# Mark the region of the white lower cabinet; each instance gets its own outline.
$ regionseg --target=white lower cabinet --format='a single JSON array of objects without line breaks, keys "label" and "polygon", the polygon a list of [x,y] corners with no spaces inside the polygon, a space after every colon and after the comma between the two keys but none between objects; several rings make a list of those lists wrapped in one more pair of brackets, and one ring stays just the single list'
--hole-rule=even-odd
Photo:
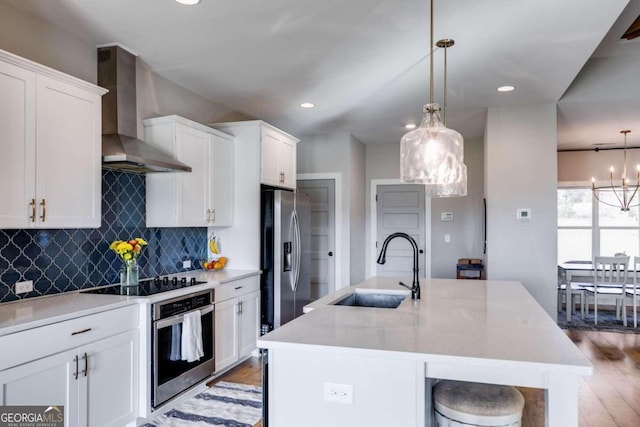
[{"label": "white lower cabinet", "polygon": [[[127,332],[92,344],[81,350],[80,359],[81,363],[85,350],[88,357],[88,367],[85,390],[87,414],[81,420],[87,419],[87,426],[121,426],[137,417],[138,351],[138,330]],[[80,409],[85,406],[81,404]]]},{"label": "white lower cabinet", "polygon": [[[86,426],[122,426],[135,420],[138,415],[138,369],[139,341],[137,324],[131,324],[131,329],[106,337],[96,328],[85,326],[94,322],[104,324],[105,329],[114,324],[112,316],[134,319],[133,311],[137,306],[108,312],[43,327],[15,334],[6,342],[13,344],[25,338],[24,348],[19,351],[29,355],[29,341],[39,334],[42,341],[49,341],[54,350],[57,342],[66,341],[66,326],[71,323],[76,332],[82,345],[52,354],[0,371],[0,405],[49,405],[64,406],[65,427]],[[5,344],[5,337],[0,337],[0,343]],[[37,348],[34,357],[39,356]],[[99,339],[89,342],[93,337]]]},{"label": "white lower cabinet", "polygon": [[71,427],[80,425],[78,418],[78,398],[79,392],[78,381],[74,379],[76,364],[77,350],[74,349],[47,357],[4,371],[0,375],[0,384],[2,388],[2,405],[51,405],[64,406],[64,412],[65,426]]},{"label": "white lower cabinet", "polygon": [[259,334],[260,306],[259,275],[245,279],[226,283],[216,289],[215,318],[215,357],[216,361],[215,368],[216,372],[220,372],[242,360],[251,354],[256,347],[256,342]]},{"label": "white lower cabinet", "polygon": [[260,309],[260,292],[256,291],[239,297],[240,312],[239,319],[240,319],[238,343],[239,348],[238,353],[240,359],[250,355],[256,348],[256,344],[259,333]]},{"label": "white lower cabinet", "polygon": [[238,352],[238,331],[239,317],[238,313],[237,298],[232,299],[215,304],[215,368],[216,372],[220,371],[233,364],[239,359]]}]

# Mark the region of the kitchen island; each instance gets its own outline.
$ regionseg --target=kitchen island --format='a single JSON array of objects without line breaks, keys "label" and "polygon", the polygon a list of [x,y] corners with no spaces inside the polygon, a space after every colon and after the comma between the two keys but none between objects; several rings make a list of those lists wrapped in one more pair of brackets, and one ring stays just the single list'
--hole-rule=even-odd
[{"label": "kitchen island", "polygon": [[[258,346],[268,350],[268,418],[270,426],[349,426],[356,425],[379,426],[431,426],[431,386],[438,378],[540,388],[545,390],[547,425],[551,427],[578,426],[578,392],[582,376],[593,374],[591,364],[519,282],[422,279],[422,299],[413,301],[408,292],[399,286],[397,278],[371,278],[358,285],[342,289],[307,306],[304,315],[259,339]],[[332,305],[353,291],[373,292],[377,290],[408,295],[397,308],[375,308]]]}]

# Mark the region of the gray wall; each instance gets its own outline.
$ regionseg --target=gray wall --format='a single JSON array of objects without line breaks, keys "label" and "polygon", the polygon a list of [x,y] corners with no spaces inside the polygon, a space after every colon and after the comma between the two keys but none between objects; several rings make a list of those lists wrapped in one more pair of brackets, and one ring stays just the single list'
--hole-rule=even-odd
[{"label": "gray wall", "polygon": [[[556,317],[557,255],[557,114],[555,104],[519,106],[488,109],[485,143],[485,188],[487,200],[487,275],[488,279],[520,281],[551,316]],[[516,220],[517,208],[529,208],[533,211],[530,220]]]},{"label": "gray wall", "polygon": [[[468,174],[468,195],[463,197],[436,199],[431,199],[431,277],[446,278],[455,278],[456,273],[455,266],[459,258],[482,258],[482,201],[484,193],[484,185],[483,181],[484,171],[484,149],[482,140],[465,140],[464,151]],[[394,144],[366,145],[366,201],[371,200],[371,179],[399,179],[399,142]],[[454,212],[454,222],[441,222],[441,212]],[[370,211],[366,208],[366,229],[369,230],[371,222]],[[444,234],[451,234],[451,243],[444,243]],[[371,248],[370,236],[367,232],[366,248]]]},{"label": "gray wall", "polygon": [[365,216],[366,212],[365,189],[366,149],[364,144],[354,137],[350,135],[350,159],[351,163],[350,186],[350,207],[351,227],[350,242],[351,262],[350,277],[351,283],[359,283],[365,279],[366,241]]},{"label": "gray wall", "polygon": [[365,149],[363,144],[349,134],[344,132],[331,133],[305,136],[301,137],[297,147],[297,172],[301,174],[310,173],[340,173],[342,178],[342,212],[338,212],[336,219],[342,226],[341,235],[337,236],[336,247],[336,256],[341,257],[342,270],[340,274],[340,281],[336,285],[336,289],[361,281],[364,277],[365,250],[362,244],[365,235],[364,222],[364,202]]},{"label": "gray wall", "polygon": [[[431,200],[432,277],[443,278],[456,278],[456,266],[458,258],[484,258],[483,249],[483,208],[484,186],[484,144],[482,140],[470,140],[465,142],[464,154],[468,177],[466,197],[442,198],[435,198]],[[453,212],[454,220],[450,222],[441,220],[441,212]],[[451,243],[445,243],[445,234],[449,234],[451,238]]]}]

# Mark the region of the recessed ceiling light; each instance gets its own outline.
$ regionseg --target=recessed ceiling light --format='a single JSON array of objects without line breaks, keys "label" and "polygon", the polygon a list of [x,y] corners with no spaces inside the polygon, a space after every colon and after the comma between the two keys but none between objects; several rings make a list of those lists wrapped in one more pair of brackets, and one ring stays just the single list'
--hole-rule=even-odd
[{"label": "recessed ceiling light", "polygon": [[406,125],[405,123],[405,128],[408,129],[414,129],[416,128],[416,124],[412,123],[407,123]]},{"label": "recessed ceiling light", "polygon": [[200,4],[200,0],[174,0],[178,3],[185,5],[189,5],[189,6],[198,4],[199,2]]},{"label": "recessed ceiling light", "polygon": [[309,102],[305,102],[300,104],[300,107],[305,108],[311,108],[315,107],[315,104]]},{"label": "recessed ceiling light", "polygon": [[496,89],[500,92],[509,92],[515,90],[515,86],[507,85],[499,87]]}]

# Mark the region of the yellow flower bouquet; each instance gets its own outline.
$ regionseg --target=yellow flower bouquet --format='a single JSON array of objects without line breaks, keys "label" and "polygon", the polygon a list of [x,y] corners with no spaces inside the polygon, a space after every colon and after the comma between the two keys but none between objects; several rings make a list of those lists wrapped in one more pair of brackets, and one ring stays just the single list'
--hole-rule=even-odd
[{"label": "yellow flower bouquet", "polygon": [[112,250],[124,261],[135,260],[140,253],[143,246],[147,246],[147,242],[141,238],[135,238],[128,241],[117,240],[111,243],[110,248]]},{"label": "yellow flower bouquet", "polygon": [[117,240],[111,243],[109,247],[112,250],[123,260],[124,264],[120,270],[121,286],[134,286],[138,285],[139,273],[139,268],[137,264],[137,256],[141,253],[142,247],[147,245],[147,242],[141,238],[135,238],[127,241]]}]

